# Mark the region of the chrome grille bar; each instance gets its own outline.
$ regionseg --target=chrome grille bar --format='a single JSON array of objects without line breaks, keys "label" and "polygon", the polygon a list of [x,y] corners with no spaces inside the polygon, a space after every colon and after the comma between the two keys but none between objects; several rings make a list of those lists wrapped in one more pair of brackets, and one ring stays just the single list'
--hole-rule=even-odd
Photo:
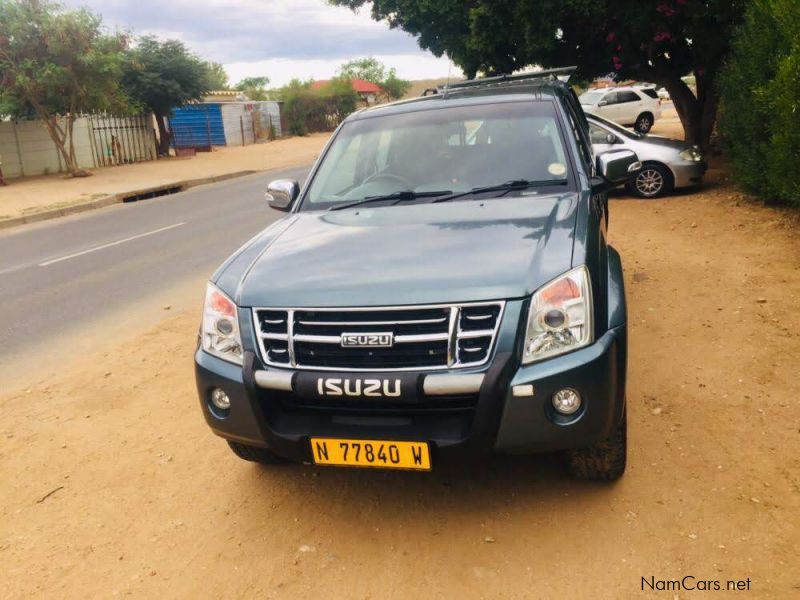
[{"label": "chrome grille bar", "polygon": [[[400,371],[437,370],[479,366],[488,362],[493,351],[505,307],[505,301],[460,304],[338,308],[253,308],[252,313],[261,357],[266,365],[287,368],[336,371]],[[393,334],[393,346],[341,346],[342,333],[375,333],[375,327],[384,327]]]}]

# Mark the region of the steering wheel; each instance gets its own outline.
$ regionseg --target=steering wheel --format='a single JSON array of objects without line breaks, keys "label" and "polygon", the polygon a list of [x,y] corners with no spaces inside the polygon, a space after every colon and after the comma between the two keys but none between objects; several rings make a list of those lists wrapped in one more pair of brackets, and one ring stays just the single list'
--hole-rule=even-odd
[{"label": "steering wheel", "polygon": [[380,180],[393,181],[401,184],[403,190],[413,190],[413,185],[407,180],[400,176],[389,173],[376,173],[366,178],[361,185],[365,185]]}]

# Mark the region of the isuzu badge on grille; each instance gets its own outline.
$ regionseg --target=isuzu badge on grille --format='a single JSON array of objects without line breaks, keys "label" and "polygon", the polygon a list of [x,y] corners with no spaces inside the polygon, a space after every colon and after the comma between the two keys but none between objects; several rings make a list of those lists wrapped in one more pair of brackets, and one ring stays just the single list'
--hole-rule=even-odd
[{"label": "isuzu badge on grille", "polygon": [[377,347],[388,348],[393,346],[394,341],[392,332],[385,333],[341,333],[341,347]]}]

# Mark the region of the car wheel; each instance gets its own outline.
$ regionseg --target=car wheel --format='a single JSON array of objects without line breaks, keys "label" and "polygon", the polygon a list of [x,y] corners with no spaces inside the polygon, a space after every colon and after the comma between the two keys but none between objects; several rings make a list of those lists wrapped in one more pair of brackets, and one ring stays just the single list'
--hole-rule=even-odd
[{"label": "car wheel", "polygon": [[615,427],[608,438],[590,447],[570,450],[567,453],[568,468],[572,476],[579,479],[602,481],[612,481],[621,477],[626,469],[627,446],[627,436],[626,413]]},{"label": "car wheel", "polygon": [[642,113],[637,119],[635,123],[634,128],[637,132],[644,134],[648,133],[651,129],[654,123],[654,117],[649,113]]},{"label": "car wheel", "polygon": [[236,442],[228,441],[227,443],[236,456],[244,460],[264,464],[276,464],[285,463],[286,460],[278,456],[271,451],[265,448],[258,447],[241,444]]},{"label": "car wheel", "polygon": [[667,194],[671,192],[673,188],[673,184],[672,175],[668,168],[663,165],[652,163],[648,164],[646,163],[637,175],[634,180],[627,185],[628,192],[633,195],[646,199],[659,197]]}]

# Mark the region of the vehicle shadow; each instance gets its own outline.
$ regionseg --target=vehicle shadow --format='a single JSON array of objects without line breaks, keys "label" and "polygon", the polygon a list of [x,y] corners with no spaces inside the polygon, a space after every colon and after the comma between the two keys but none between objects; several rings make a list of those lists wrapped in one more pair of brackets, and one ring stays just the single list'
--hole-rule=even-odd
[{"label": "vehicle shadow", "polygon": [[476,463],[460,465],[439,465],[429,473],[305,466],[290,464],[269,467],[255,466],[242,472],[242,485],[237,492],[263,496],[278,488],[298,501],[283,505],[289,516],[301,520],[334,511],[337,522],[361,526],[366,515],[375,515],[382,524],[399,526],[419,520],[434,522],[457,515],[480,520],[491,514],[508,513],[540,507],[545,516],[552,507],[562,507],[573,500],[583,506],[604,498],[604,504],[618,493],[619,484],[571,480],[559,455],[545,454],[532,456],[496,456]]}]

